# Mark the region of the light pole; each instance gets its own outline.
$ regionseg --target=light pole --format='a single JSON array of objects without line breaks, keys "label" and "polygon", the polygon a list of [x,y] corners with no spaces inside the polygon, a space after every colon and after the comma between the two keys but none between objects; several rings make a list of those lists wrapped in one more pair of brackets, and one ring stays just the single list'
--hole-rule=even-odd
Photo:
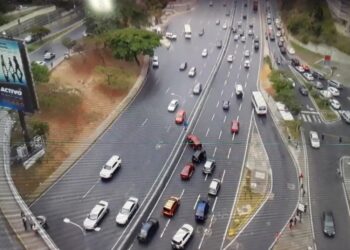
[{"label": "light pole", "polygon": [[64,217],[63,222],[67,224],[71,224],[79,228],[83,234],[84,238],[86,234],[86,233],[84,229],[78,224],[74,222],[72,222],[69,218],[65,218]]}]

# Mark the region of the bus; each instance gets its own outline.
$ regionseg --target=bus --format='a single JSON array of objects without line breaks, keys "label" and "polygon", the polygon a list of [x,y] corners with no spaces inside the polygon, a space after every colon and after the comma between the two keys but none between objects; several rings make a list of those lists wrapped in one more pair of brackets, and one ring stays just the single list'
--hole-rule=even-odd
[{"label": "bus", "polygon": [[258,115],[266,115],[267,113],[267,105],[261,93],[262,92],[257,91],[253,91],[252,94],[252,103],[254,107],[255,111]]},{"label": "bus", "polygon": [[184,26],[185,34],[185,38],[187,39],[191,39],[191,28],[189,24],[185,24]]}]

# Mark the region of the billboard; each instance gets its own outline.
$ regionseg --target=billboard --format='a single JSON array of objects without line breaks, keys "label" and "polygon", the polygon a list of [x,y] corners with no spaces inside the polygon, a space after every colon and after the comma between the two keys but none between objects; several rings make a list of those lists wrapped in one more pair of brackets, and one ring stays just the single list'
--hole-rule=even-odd
[{"label": "billboard", "polygon": [[0,106],[6,107],[12,109],[32,113],[38,109],[37,100],[31,72],[29,62],[23,41],[4,38],[0,38]]}]

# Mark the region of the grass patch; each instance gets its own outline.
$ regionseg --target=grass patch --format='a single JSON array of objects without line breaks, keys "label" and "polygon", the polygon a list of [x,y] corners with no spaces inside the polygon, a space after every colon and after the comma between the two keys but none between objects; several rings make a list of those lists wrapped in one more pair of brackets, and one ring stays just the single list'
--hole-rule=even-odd
[{"label": "grass patch", "polygon": [[317,61],[321,59],[323,59],[323,57],[321,54],[315,53],[309,50],[302,47],[295,43],[296,42],[291,41],[291,44],[294,49],[295,49],[297,55],[301,57],[302,60],[307,62],[309,65],[313,64]]},{"label": "grass patch", "polygon": [[95,70],[100,73],[104,75],[105,78],[104,83],[107,87],[113,89],[113,90],[117,90],[124,91],[129,89],[137,79],[137,76],[128,70],[128,69],[120,67],[120,68],[111,67],[97,66]]},{"label": "grass patch", "polygon": [[264,63],[268,64],[268,65],[271,71],[272,69],[272,64],[270,56],[265,56],[264,59]]},{"label": "grass patch", "polygon": [[300,131],[301,121],[299,120],[296,120],[292,121],[284,121],[284,126],[287,131],[288,135],[290,135],[292,140],[299,140],[300,138]]}]

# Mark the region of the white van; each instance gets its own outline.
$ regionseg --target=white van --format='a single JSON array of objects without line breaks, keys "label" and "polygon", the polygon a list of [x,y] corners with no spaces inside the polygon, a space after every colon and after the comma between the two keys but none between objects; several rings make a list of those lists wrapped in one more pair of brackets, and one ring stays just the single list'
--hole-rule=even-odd
[{"label": "white van", "polygon": [[335,88],[339,89],[343,88],[343,84],[336,80],[328,80],[327,82],[329,86],[335,87]]}]

